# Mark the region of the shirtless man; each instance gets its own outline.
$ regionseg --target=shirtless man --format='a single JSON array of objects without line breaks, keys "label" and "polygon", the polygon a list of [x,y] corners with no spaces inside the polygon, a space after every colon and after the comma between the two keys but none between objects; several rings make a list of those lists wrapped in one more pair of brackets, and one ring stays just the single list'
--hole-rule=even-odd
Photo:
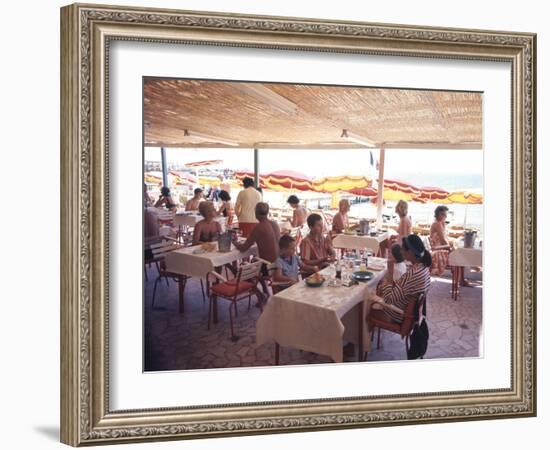
[{"label": "shirtless man", "polygon": [[286,200],[293,209],[293,216],[290,221],[292,227],[299,227],[303,226],[306,222],[307,216],[307,211],[305,207],[299,204],[299,200],[296,195],[292,195]]},{"label": "shirtless man", "polygon": [[[278,224],[268,218],[269,212],[269,204],[262,202],[258,202],[255,207],[255,214],[258,224],[252,230],[250,234],[244,243],[234,242],[235,247],[240,251],[243,252],[250,248],[253,244],[257,244],[259,257],[272,263],[276,261],[279,255],[279,244],[280,232]],[[264,280],[262,278],[261,282],[264,293],[269,296],[268,290]],[[262,275],[267,276],[268,271],[264,264],[262,267]]]}]

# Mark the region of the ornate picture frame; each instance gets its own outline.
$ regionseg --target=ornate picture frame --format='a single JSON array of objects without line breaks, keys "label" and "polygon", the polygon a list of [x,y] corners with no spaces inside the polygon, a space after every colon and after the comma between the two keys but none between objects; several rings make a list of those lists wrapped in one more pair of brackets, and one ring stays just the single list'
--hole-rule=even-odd
[{"label": "ornate picture frame", "polygon": [[[61,376],[61,441],[72,446],[284,432],[293,432],[375,426],[535,416],[536,410],[536,35],[528,33],[457,29],[230,14],[74,4],[61,9]],[[512,133],[511,209],[512,213],[511,383],[508,389],[288,401],[117,411],[110,409],[109,402],[108,202],[109,171],[108,134],[109,130],[108,81],[109,44],[116,40],[168,43],[198,43],[219,46],[283,49],[485,61],[503,61],[511,64]]]}]

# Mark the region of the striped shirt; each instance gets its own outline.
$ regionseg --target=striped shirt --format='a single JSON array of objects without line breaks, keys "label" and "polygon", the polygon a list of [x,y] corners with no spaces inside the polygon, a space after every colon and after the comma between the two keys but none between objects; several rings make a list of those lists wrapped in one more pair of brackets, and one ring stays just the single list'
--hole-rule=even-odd
[{"label": "striped shirt", "polygon": [[[409,268],[406,273],[399,278],[396,282],[387,285],[382,288],[383,298],[386,303],[396,306],[404,311],[409,303],[416,300],[419,294],[427,291],[430,285],[430,270],[421,263],[416,263]],[[397,312],[387,308],[386,311],[395,321],[401,323],[404,318]]]}]

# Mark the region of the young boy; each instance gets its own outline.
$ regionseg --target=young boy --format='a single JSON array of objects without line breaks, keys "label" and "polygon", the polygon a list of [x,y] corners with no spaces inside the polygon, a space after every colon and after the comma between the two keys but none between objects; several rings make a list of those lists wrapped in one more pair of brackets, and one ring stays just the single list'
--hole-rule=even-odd
[{"label": "young boy", "polygon": [[283,235],[279,241],[279,256],[273,265],[274,271],[273,276],[273,280],[276,284],[273,286],[275,291],[279,291],[299,281],[299,274],[300,270],[311,272],[316,272],[320,269],[316,266],[311,266],[304,264],[296,253],[296,243],[294,238],[289,235]]},{"label": "young boy", "polygon": [[398,244],[392,245],[391,252],[395,262],[393,265],[393,281],[397,281],[407,270],[407,269],[401,249],[401,246]]}]

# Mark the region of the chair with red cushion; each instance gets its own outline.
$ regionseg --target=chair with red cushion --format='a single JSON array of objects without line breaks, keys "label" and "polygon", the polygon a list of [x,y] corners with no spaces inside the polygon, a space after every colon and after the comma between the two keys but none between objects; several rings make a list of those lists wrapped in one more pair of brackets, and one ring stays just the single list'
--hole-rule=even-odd
[{"label": "chair with red cushion", "polygon": [[250,308],[251,296],[254,295],[258,298],[260,309],[262,309],[263,294],[256,288],[262,274],[260,273],[263,262],[262,260],[241,264],[235,278],[228,280],[221,275],[215,272],[210,272],[207,277],[207,285],[211,275],[217,278],[220,282],[211,285],[209,299],[208,330],[212,319],[213,302],[220,298],[224,298],[230,302],[229,307],[231,334],[231,338],[234,342],[240,338],[234,334],[233,317],[233,308],[235,312],[237,316],[237,302],[248,298],[248,308]]},{"label": "chair with red cushion", "polygon": [[[374,336],[375,329],[378,328],[377,349],[380,349],[380,331],[383,329],[400,335],[402,339],[405,338],[406,351],[408,352],[409,346],[409,336],[413,329],[417,319],[420,315],[417,313],[421,311],[426,301],[426,292],[420,293],[415,301],[410,301],[404,311],[392,305],[381,303],[376,303],[385,308],[392,309],[403,314],[403,319],[401,323],[397,323],[392,321],[388,321],[385,314],[382,313],[382,310],[371,308],[366,319],[369,329],[372,331],[371,340]],[[366,352],[363,359],[366,360]]]}]

